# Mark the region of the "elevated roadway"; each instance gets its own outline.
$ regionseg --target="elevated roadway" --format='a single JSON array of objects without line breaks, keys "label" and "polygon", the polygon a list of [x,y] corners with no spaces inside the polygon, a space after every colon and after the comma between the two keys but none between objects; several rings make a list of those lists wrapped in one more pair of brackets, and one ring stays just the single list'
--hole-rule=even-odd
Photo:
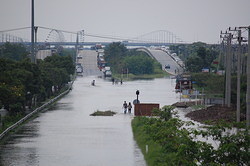
[{"label": "elevated roadway", "polygon": [[[149,49],[144,48],[140,48],[136,50],[141,51],[142,51],[146,52],[149,56],[155,59],[162,65],[162,69],[166,71],[167,72],[172,75],[176,75],[182,73],[183,73],[183,69],[168,53],[161,50]],[[165,66],[170,66],[170,68],[168,69],[165,68]]]}]

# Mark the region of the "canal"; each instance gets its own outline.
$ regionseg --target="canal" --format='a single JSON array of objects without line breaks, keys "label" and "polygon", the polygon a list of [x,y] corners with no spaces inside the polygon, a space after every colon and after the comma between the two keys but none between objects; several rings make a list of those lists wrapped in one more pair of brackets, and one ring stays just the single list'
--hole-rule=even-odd
[{"label": "canal", "polygon": [[[82,166],[84,165],[89,166],[142,166],[146,165],[141,151],[138,147],[133,137],[131,126],[131,121],[134,114],[122,114],[122,105],[124,101],[131,102],[136,98],[136,90],[140,90],[139,100],[144,103],[159,103],[160,107],[171,104],[178,101],[179,97],[174,91],[175,81],[169,78],[165,78],[150,80],[141,80],[125,82],[122,84],[113,85],[109,80],[94,76],[85,76],[83,77],[78,77],[74,83],[73,89],[70,93],[60,100],[49,110],[40,114],[36,119],[30,121],[21,128],[17,133],[13,134],[7,142],[0,147],[0,165],[7,166],[32,166],[36,165],[43,166],[69,166],[67,165]],[[97,110],[103,111],[110,110],[118,113],[111,117],[94,117],[89,115]],[[91,80],[95,80],[97,86],[91,86]]]}]

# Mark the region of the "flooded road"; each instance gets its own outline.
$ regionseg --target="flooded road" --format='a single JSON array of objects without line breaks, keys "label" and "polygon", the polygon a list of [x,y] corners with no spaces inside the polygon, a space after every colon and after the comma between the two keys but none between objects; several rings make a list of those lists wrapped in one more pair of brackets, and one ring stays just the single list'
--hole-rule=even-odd
[{"label": "flooded road", "polygon": [[[110,81],[94,76],[85,76],[83,77],[78,77],[74,83],[72,91],[67,95],[56,103],[51,109],[46,112],[40,113],[38,117],[24,125],[19,132],[11,136],[10,140],[0,147],[0,165],[7,166],[32,166],[36,165],[43,166],[66,166],[70,165],[79,166],[133,166],[142,166],[146,165],[143,156],[134,139],[131,127],[131,120],[134,114],[122,114],[122,105],[124,101],[131,102],[136,98],[136,90],[140,90],[139,100],[143,103],[160,103],[160,107],[171,104],[178,101],[179,97],[174,93],[174,80],[166,78],[151,80],[142,80],[125,82],[121,85],[113,85]],[[108,117],[94,117],[88,115],[98,110],[104,111],[109,110],[117,112],[116,116]],[[96,80],[96,86],[90,86],[92,80]]]},{"label": "flooded road", "polygon": [[[100,77],[101,73],[96,64],[96,51],[88,50],[81,50],[77,55],[81,57],[78,62],[82,64],[84,70],[83,77],[78,77],[73,85],[73,89],[70,93],[60,100],[49,110],[40,114],[37,118],[29,122],[22,127],[20,131],[10,137],[9,141],[0,147],[0,165],[7,166],[32,166],[36,165],[43,166],[116,166],[146,166],[144,158],[133,137],[131,125],[131,121],[133,117],[133,109],[131,114],[123,114],[122,105],[124,101],[131,102],[136,98],[136,90],[140,90],[139,100],[143,103],[159,103],[160,107],[171,104],[179,100],[179,96],[174,93],[175,81],[168,78],[157,79],[153,80],[141,80],[125,82],[122,84],[113,85],[111,82]],[[89,115],[98,110],[103,111],[111,110],[118,113],[111,117],[94,117]],[[95,80],[96,86],[91,86],[92,80]]]}]

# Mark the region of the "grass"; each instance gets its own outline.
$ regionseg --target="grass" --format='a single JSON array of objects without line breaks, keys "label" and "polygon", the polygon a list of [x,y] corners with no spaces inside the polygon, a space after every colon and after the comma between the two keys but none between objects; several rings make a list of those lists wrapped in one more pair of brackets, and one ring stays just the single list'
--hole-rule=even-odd
[{"label": "grass", "polygon": [[[145,159],[148,166],[154,166],[158,165],[158,161],[162,160],[161,159],[162,154],[163,155],[161,146],[153,141],[147,134],[144,130],[143,128],[144,124],[140,121],[140,117],[137,117],[132,120],[132,126],[134,137],[144,156],[144,160]],[[146,154],[146,144],[148,147],[148,151]]]},{"label": "grass", "polygon": [[125,75],[121,76],[121,74],[113,74],[113,77],[118,80],[120,80],[122,76],[123,80],[126,81],[132,80],[143,79],[151,79],[158,78],[162,78],[166,76],[169,76],[169,74],[165,72],[161,72],[163,73],[149,74],[145,74],[137,75],[131,74],[131,73],[127,75],[128,74],[123,74]]},{"label": "grass", "polygon": [[7,115],[3,118],[2,123],[1,130],[0,128],[0,133],[4,132],[3,131],[9,127],[14,124],[25,116],[24,114],[18,113],[19,114],[11,115]]},{"label": "grass", "polygon": [[190,107],[193,109],[196,110],[207,108],[206,107],[205,105],[194,105]]},{"label": "grass", "polygon": [[110,110],[106,111],[101,111],[97,110],[97,111],[89,115],[92,116],[112,116],[116,114],[116,113]]}]

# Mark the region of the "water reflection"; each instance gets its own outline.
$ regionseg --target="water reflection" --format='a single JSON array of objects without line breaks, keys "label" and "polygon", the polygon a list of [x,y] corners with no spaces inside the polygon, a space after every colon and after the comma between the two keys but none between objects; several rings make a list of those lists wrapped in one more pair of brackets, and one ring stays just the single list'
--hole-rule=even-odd
[{"label": "water reflection", "polygon": [[[142,154],[133,138],[131,123],[132,115],[122,113],[122,107],[123,101],[132,102],[136,97],[135,91],[138,89],[140,90],[139,100],[142,102],[159,103],[161,107],[176,102],[178,98],[174,91],[174,85],[170,79],[141,80],[125,82],[121,85],[114,85],[110,82],[96,77],[91,76],[78,78],[75,82],[72,91],[48,111],[40,114],[38,118],[24,125],[18,133],[14,134],[6,144],[1,145],[0,154],[2,165],[38,165],[42,166],[55,165],[65,166],[72,165],[76,166],[89,165],[97,166],[101,165],[118,166],[142,166],[146,165]],[[89,115],[97,110],[111,110],[117,112],[116,116],[108,117],[94,117]],[[96,81],[96,86],[89,85],[94,78]]]},{"label": "water reflection", "polygon": [[38,157],[36,153],[36,148],[34,147],[35,143],[32,138],[36,138],[40,135],[37,133],[39,125],[39,121],[34,120],[29,123],[25,125],[16,133],[10,136],[9,139],[5,145],[0,145],[0,165],[4,166],[6,165],[10,166],[14,166],[18,165],[19,166],[34,165],[38,165],[39,162]]}]

